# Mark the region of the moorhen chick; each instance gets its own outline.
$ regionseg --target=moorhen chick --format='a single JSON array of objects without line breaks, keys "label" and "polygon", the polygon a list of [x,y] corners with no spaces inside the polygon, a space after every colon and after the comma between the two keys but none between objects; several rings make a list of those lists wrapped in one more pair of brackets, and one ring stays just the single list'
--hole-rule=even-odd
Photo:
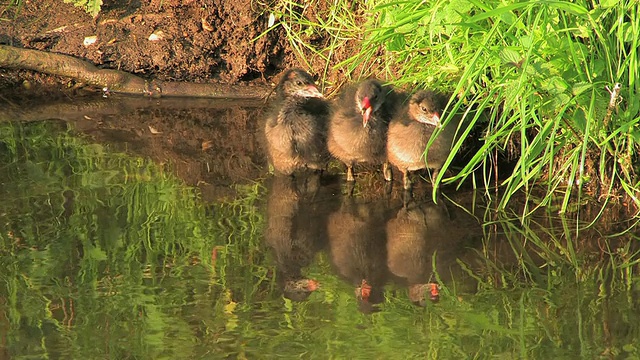
[{"label": "moorhen chick", "polygon": [[392,175],[386,156],[386,142],[388,125],[395,105],[393,100],[394,96],[393,90],[383,85],[377,79],[369,79],[362,82],[356,87],[351,87],[344,91],[340,99],[334,106],[334,110],[329,125],[327,144],[330,153],[347,165],[347,181],[354,181],[353,166],[359,163],[383,164],[383,172],[385,180],[391,181]]},{"label": "moorhen chick", "polygon": [[450,123],[439,133],[429,149],[426,160],[423,154],[434,131],[441,126],[440,116],[447,103],[448,99],[442,94],[431,91],[419,91],[412,96],[408,102],[394,117],[389,124],[387,143],[387,154],[389,162],[400,170],[403,174],[403,185],[406,190],[411,189],[411,180],[409,176],[410,171],[428,168],[433,170],[431,178],[433,184],[439,171],[448,157],[458,124]]},{"label": "moorhen chick", "polygon": [[323,170],[326,166],[329,156],[326,146],[326,128],[329,116],[329,105],[316,86],[312,77],[302,69],[294,68],[285,72],[276,88],[276,97],[271,107],[265,126],[265,134],[269,161],[277,173],[285,175],[291,175],[297,170],[306,168],[316,170]]}]

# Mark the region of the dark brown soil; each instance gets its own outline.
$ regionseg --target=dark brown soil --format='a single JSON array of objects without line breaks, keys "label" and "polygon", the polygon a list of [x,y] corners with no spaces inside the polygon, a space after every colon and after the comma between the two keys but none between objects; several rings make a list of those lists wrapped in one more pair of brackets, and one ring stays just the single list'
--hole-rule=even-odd
[{"label": "dark brown soil", "polygon": [[[266,82],[288,67],[301,66],[281,27],[277,27],[263,36],[259,37],[267,28],[270,11],[268,2],[242,0],[238,1],[216,0],[106,0],[99,15],[94,19],[81,9],[60,0],[45,1],[23,0],[20,6],[0,5],[0,44],[41,50],[70,55],[86,60],[102,68],[118,69],[144,77],[168,81],[206,82],[217,81],[228,83],[253,81]],[[0,92],[24,78],[37,83],[46,81],[31,74],[23,75],[0,69]],[[308,60],[318,73],[325,65],[310,56]],[[306,11],[312,16],[323,9],[324,4],[317,4]],[[96,43],[86,46],[82,43],[89,36],[97,36]],[[350,54],[333,54],[337,62]],[[148,40],[153,33],[163,38],[157,41]]]}]

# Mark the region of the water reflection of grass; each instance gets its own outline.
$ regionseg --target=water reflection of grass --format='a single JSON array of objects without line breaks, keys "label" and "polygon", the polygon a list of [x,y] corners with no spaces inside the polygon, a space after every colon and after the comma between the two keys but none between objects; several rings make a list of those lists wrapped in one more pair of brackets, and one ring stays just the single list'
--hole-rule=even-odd
[{"label": "water reflection of grass", "polygon": [[[165,338],[169,332],[176,336],[170,348],[182,347],[182,342],[192,337],[189,323],[181,316],[175,316],[180,304],[191,301],[190,294],[201,280],[199,275],[209,271],[212,245],[227,243],[219,237],[227,233],[216,226],[216,221],[209,221],[195,191],[150,161],[111,152],[99,145],[88,144],[65,129],[65,125],[48,122],[36,124],[2,124],[2,172],[1,234],[2,276],[7,286],[2,291],[4,313],[13,331],[5,333],[9,341],[31,348],[29,353],[51,355],[72,352],[91,354],[88,358],[109,354],[115,358],[148,357],[166,352]],[[120,339],[133,336],[123,348],[107,338]],[[224,208],[214,214],[223,222]],[[86,346],[102,339],[101,346]],[[137,341],[141,346],[129,347]],[[238,215],[236,221],[244,219]]]},{"label": "water reflection of grass", "polygon": [[479,282],[479,290],[473,301],[480,300],[479,306],[494,308],[489,313],[505,315],[509,328],[519,332],[512,340],[520,339],[521,356],[536,357],[579,355],[590,358],[601,356],[637,356],[638,351],[628,333],[637,319],[629,314],[637,310],[637,267],[640,251],[634,231],[638,221],[621,219],[623,209],[613,206],[606,210],[562,215],[547,211],[539,211],[526,218],[502,214],[486,224],[487,232],[483,249],[483,264],[477,268],[474,275]]},{"label": "water reflection of grass", "polygon": [[[243,186],[235,201],[203,206],[196,192],[151,162],[91,145],[54,123],[1,124],[0,181],[3,185],[0,211],[0,335],[14,356],[93,358],[207,358],[234,357],[259,358],[275,356],[313,358],[460,358],[473,357],[546,358],[616,356],[639,356],[635,343],[638,332],[637,277],[638,253],[634,231],[624,231],[632,224],[616,223],[615,211],[585,215],[581,223],[569,221],[567,216],[490,216],[484,243],[477,256],[462,258],[463,271],[451,280],[444,282],[440,302],[420,309],[409,302],[405,288],[389,284],[380,312],[364,315],[358,312],[352,286],[334,275],[327,252],[319,252],[305,273],[319,280],[322,287],[302,303],[286,300],[274,280],[275,270],[263,240],[265,191],[260,183]],[[461,277],[466,274],[477,279],[476,289],[463,286]],[[590,224],[596,214],[604,221]]]}]

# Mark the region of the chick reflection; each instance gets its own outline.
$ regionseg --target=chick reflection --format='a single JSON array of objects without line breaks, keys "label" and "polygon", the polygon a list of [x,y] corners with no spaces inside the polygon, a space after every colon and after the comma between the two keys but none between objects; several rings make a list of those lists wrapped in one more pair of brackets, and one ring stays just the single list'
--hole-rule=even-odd
[{"label": "chick reflection", "polygon": [[350,195],[343,199],[343,204],[339,210],[329,215],[327,229],[332,261],[340,274],[354,286],[359,308],[362,312],[367,313],[378,311],[375,305],[381,303],[384,299],[384,285],[388,277],[388,272],[386,266],[386,250],[385,246],[386,236],[384,229],[386,205],[380,202],[360,203]]},{"label": "chick reflection", "polygon": [[317,281],[305,277],[302,273],[302,269],[310,265],[316,253],[322,248],[326,238],[324,218],[314,212],[310,205],[319,188],[319,173],[307,176],[294,178],[289,176],[283,177],[274,177],[268,185],[269,190],[267,202],[267,227],[264,235],[266,243],[272,248],[276,262],[278,284],[282,289],[285,297],[295,301],[304,301],[318,286]]},{"label": "chick reflection", "polygon": [[448,267],[455,262],[455,257],[461,245],[461,238],[454,235],[455,230],[446,208],[441,200],[438,205],[431,202],[417,203],[413,200],[409,200],[398,212],[395,218],[390,219],[387,223],[387,265],[392,274],[403,279],[408,284],[410,301],[424,307],[427,295],[433,301],[438,301],[437,285],[434,283],[432,261],[434,253],[436,254],[436,270],[442,277],[449,273]]}]

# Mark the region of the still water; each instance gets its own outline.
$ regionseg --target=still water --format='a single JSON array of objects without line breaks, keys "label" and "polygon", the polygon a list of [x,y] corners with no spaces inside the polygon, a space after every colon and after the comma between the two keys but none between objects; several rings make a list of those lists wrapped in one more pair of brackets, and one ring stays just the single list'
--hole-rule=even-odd
[{"label": "still water", "polygon": [[560,216],[547,208],[521,218],[524,201],[516,198],[509,212],[494,212],[486,192],[444,187],[442,200],[434,204],[430,187],[422,181],[408,197],[397,183],[387,187],[380,173],[364,170],[353,187],[346,185],[338,163],[323,174],[286,178],[269,176],[257,131],[263,104],[175,100],[138,100],[113,98],[29,106],[7,105],[0,126],[0,359],[157,359],[280,358],[391,359],[423,358],[446,359],[479,358],[640,358],[638,251],[635,223],[623,210],[583,206],[579,212]]}]

